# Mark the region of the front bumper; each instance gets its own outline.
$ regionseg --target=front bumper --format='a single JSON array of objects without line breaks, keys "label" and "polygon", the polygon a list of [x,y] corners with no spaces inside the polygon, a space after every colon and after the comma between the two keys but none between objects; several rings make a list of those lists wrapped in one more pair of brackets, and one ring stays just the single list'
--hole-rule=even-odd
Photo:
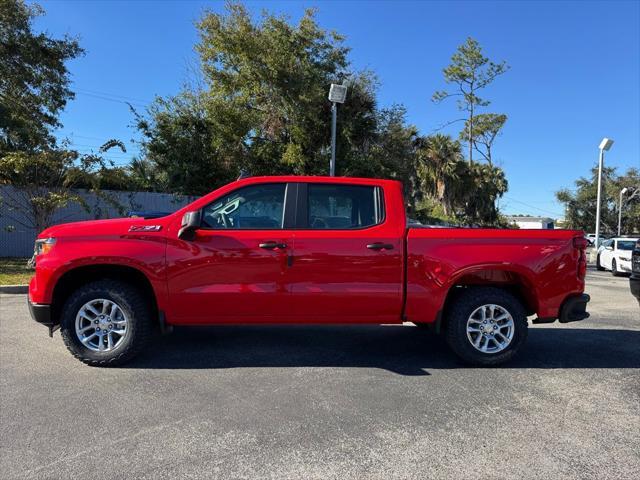
[{"label": "front bumper", "polygon": [[620,260],[617,265],[619,271],[626,273],[631,273],[632,271],[632,267],[631,260],[627,260],[621,259]]},{"label": "front bumper", "polygon": [[559,321],[561,323],[565,323],[583,320],[589,317],[590,315],[586,310],[587,303],[590,301],[590,296],[586,294],[580,294],[582,295],[573,296],[565,300],[560,310]]},{"label": "front bumper", "polygon": [[50,327],[54,326],[55,322],[53,322],[51,315],[51,305],[33,303],[28,298],[28,305],[30,314],[33,320],[46,326]]}]

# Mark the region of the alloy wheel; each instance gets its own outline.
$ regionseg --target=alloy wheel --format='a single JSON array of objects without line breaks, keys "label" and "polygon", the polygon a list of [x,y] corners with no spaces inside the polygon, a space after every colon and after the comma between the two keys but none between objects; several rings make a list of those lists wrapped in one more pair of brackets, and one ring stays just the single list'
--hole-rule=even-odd
[{"label": "alloy wheel", "polygon": [[486,304],[477,308],[472,312],[467,321],[467,338],[474,348],[483,353],[494,354],[502,351],[506,349],[512,341],[515,330],[513,316],[504,308],[495,304]]},{"label": "alloy wheel", "polygon": [[75,332],[82,345],[95,352],[107,352],[112,351],[119,347],[123,342],[128,332],[128,319],[122,308],[117,304],[111,300],[105,299],[94,299],[84,304],[79,310],[76,316],[75,325]]}]

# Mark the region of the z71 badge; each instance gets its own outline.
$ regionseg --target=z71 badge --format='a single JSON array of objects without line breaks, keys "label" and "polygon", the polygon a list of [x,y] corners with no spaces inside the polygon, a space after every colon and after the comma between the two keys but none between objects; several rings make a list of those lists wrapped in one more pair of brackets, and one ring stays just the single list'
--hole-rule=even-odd
[{"label": "z71 badge", "polygon": [[156,232],[161,230],[163,226],[159,225],[134,225],[129,228],[129,232]]}]

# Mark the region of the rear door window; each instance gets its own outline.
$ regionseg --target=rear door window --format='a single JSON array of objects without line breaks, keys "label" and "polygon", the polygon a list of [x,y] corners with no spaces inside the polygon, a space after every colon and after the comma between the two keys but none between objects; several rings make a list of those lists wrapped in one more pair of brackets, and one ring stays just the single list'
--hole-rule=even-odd
[{"label": "rear door window", "polygon": [[307,228],[321,230],[337,230],[360,229],[373,226],[382,223],[384,215],[381,191],[377,186],[350,185],[320,184],[309,183],[308,188],[308,209]]}]

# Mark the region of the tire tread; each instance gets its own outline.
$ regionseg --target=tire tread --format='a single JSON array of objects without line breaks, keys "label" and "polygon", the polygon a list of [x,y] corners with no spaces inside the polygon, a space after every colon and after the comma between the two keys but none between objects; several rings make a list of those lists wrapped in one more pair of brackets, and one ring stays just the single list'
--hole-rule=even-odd
[{"label": "tire tread", "polygon": [[[526,339],[528,328],[526,313],[520,301],[510,293],[500,288],[492,287],[472,287],[458,297],[450,309],[445,330],[445,338],[451,349],[466,363],[478,366],[495,366],[507,362],[515,355]],[[504,351],[494,354],[487,354],[477,351],[469,342],[466,331],[467,318],[473,310],[479,306],[488,303],[498,304],[507,309],[514,319],[515,332],[511,344]]]},{"label": "tire tread", "polygon": [[[109,367],[122,365],[137,355],[145,348],[149,341],[152,333],[149,306],[145,297],[138,289],[127,283],[109,279],[104,279],[89,283],[79,288],[68,297],[63,308],[61,318],[61,336],[66,347],[75,358],[88,365],[99,367]],[[105,296],[105,292],[109,296],[121,298],[134,315],[132,325],[134,329],[132,341],[116,355],[103,359],[96,359],[86,355],[85,350],[74,342],[75,331],[75,318],[76,312],[72,310],[75,304],[87,295],[94,294],[96,299]]]}]

